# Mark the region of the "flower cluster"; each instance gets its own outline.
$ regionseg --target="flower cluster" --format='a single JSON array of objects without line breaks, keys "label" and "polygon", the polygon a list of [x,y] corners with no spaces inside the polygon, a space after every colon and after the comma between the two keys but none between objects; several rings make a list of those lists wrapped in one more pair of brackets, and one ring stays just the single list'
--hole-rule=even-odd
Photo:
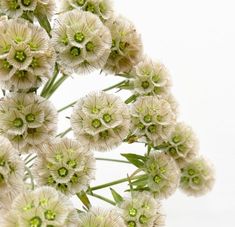
[{"label": "flower cluster", "polygon": [[126,226],[131,227],[142,227],[140,226],[149,227],[160,227],[164,225],[164,216],[162,215],[161,208],[161,204],[156,200],[152,197],[152,195],[146,192],[135,192],[137,193],[133,193],[131,198],[127,198],[119,205],[122,210],[124,221],[125,219]]},{"label": "flower cluster", "polygon": [[19,90],[24,90],[32,88],[37,88],[45,80],[49,79],[51,76],[51,71],[52,67],[55,63],[55,53],[54,49],[50,45],[50,41],[48,36],[44,29],[35,25],[30,24],[24,20],[20,19],[15,20],[11,19],[12,20],[4,20],[0,21],[0,27],[1,31],[0,38],[0,81],[1,87],[10,90],[18,91]]},{"label": "flower cluster", "polygon": [[54,107],[50,102],[43,98],[32,93],[26,94],[12,93],[0,100],[0,130],[1,134],[8,138],[15,147],[21,152],[28,152],[35,151],[42,143],[46,143],[55,135],[57,128],[57,113]]},{"label": "flower cluster", "polygon": [[82,147],[78,142],[68,139],[62,139],[42,147],[41,146],[38,156],[37,160],[33,168],[35,175],[36,180],[39,185],[48,185],[54,187],[65,194],[69,195],[73,195],[84,190],[86,190],[89,185],[90,181],[94,178],[94,171],[95,161],[91,152],[88,151],[86,147]]},{"label": "flower cluster", "polygon": [[78,220],[77,215],[77,211],[73,207],[66,197],[61,194],[54,189],[49,187],[42,187],[32,191],[26,191],[17,196],[13,202],[12,206],[11,211],[6,214],[3,218],[3,223],[0,225],[4,227],[23,226],[37,227],[52,226],[77,227],[77,222]]},{"label": "flower cluster", "polygon": [[145,97],[140,97],[133,105],[131,111],[131,134],[137,136],[140,140],[155,146],[156,146],[168,139],[171,133],[174,128],[175,121],[176,116],[172,109],[171,104],[164,99],[162,99],[152,96],[147,96]]},{"label": "flower cluster", "polygon": [[76,138],[91,148],[100,151],[105,151],[111,149],[116,146],[120,145],[127,135],[129,131],[130,120],[130,116],[128,107],[124,104],[120,98],[114,95],[108,94],[104,92],[99,92],[97,93],[92,93],[79,100],[75,106],[71,118],[71,124]]},{"label": "flower cluster", "polygon": [[74,73],[72,72],[81,73],[88,72],[95,69],[99,69],[103,67],[106,62],[108,57],[110,53],[111,43],[111,37],[110,32],[107,27],[105,27],[98,17],[89,12],[79,11],[81,10],[74,10],[70,11],[63,14],[58,17],[53,31],[53,43],[58,54],[58,61],[63,68],[64,71],[68,73]]},{"label": "flower cluster", "polygon": [[113,6],[111,0],[63,0],[61,6],[61,10],[62,12],[74,9],[81,9],[81,10],[90,12],[97,15],[98,16],[102,19],[105,20],[109,19],[112,16],[113,12]]}]

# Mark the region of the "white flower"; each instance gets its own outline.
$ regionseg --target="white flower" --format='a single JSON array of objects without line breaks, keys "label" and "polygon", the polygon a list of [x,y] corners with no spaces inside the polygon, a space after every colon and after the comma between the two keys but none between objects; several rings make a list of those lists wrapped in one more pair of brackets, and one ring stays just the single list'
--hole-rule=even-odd
[{"label": "white flower", "polygon": [[54,107],[50,102],[43,98],[32,93],[30,94],[26,94],[12,93],[0,100],[0,122],[1,134],[7,137],[20,152],[28,152],[36,149],[40,146],[42,142],[44,143],[48,141],[55,135],[57,127],[57,113]]},{"label": "white flower", "polygon": [[81,214],[79,216],[78,226],[81,227],[93,227],[97,226],[102,227],[124,227],[126,226],[124,223],[120,213],[118,209],[109,209],[95,208],[91,208],[87,213]]},{"label": "white flower", "polygon": [[26,191],[17,196],[13,202],[11,210],[3,219],[3,227],[24,226],[31,226],[35,227],[48,226],[76,227],[77,225],[76,211],[72,205],[69,201],[67,197],[58,192],[54,189],[49,187],[42,187],[32,191]]},{"label": "white flower", "polygon": [[110,52],[111,42],[111,36],[109,30],[102,23],[99,18],[91,13],[78,10],[74,10],[63,14],[59,16],[54,27],[52,36],[53,36],[52,40],[58,54],[59,62],[64,69],[69,73],[80,73],[89,72],[95,69],[101,69],[106,62]]},{"label": "white flower", "polygon": [[130,120],[130,116],[128,107],[122,101],[119,97],[114,95],[108,94],[104,92],[98,92],[96,93],[92,93],[79,100],[75,106],[73,112],[71,116],[71,125],[75,135],[77,139],[85,144],[91,148],[96,150],[101,151],[109,150],[121,144],[126,137],[129,131]]},{"label": "white flower", "polygon": [[167,198],[173,194],[176,190],[178,186],[180,178],[180,172],[178,167],[174,159],[167,155],[161,152],[162,153],[156,152],[151,152],[145,164],[144,170],[148,175],[148,183],[147,183],[150,190],[154,195],[155,197],[160,199],[165,198]]},{"label": "white flower", "polygon": [[[124,201],[118,206],[122,209],[123,217],[127,226],[130,227],[151,227],[155,226],[157,227],[161,227],[164,222],[164,217],[161,210],[161,205],[158,201],[154,199],[150,193],[146,192],[134,192],[131,198],[125,198]],[[156,224],[157,219],[160,224],[159,220],[161,220],[161,225]]]},{"label": "white flower", "polygon": [[91,180],[94,179],[95,160],[91,152],[87,148],[82,146],[77,142],[72,140],[66,139],[62,139],[52,143],[42,146],[38,154],[38,158],[33,168],[33,170],[36,180],[39,185],[48,185],[54,187],[60,191],[68,195],[73,195],[83,190],[86,190]]},{"label": "white flower", "polygon": [[106,22],[106,26],[110,29],[112,37],[112,44],[111,53],[106,64],[104,68],[107,72],[116,74],[124,72],[129,72],[132,68],[135,65],[141,60],[142,54],[142,44],[140,36],[137,32],[133,24],[125,18],[120,16],[109,20]]},{"label": "white flower", "polygon": [[211,164],[203,158],[197,158],[192,161],[186,165],[182,170],[181,168],[181,177],[180,188],[181,188],[183,192],[190,196],[200,196],[205,194],[211,190],[214,184],[215,178],[214,174],[214,170]]},{"label": "white flower", "polygon": [[132,122],[131,133],[136,136],[141,140],[155,146],[160,144],[164,141],[168,139],[171,133],[174,128],[175,120],[176,117],[172,110],[171,105],[164,99],[160,99],[155,96],[144,96],[146,97],[141,97],[137,99],[137,101],[133,104],[131,112],[132,118]]}]

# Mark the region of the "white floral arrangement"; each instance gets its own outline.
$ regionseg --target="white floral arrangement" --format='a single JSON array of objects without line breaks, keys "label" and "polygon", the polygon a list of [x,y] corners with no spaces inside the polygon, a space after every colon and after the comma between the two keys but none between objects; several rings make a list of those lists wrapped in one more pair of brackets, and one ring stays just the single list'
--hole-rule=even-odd
[{"label": "white floral arrangement", "polygon": [[[108,0],[64,0],[58,4],[53,0],[0,0],[0,83],[3,94],[0,103],[0,227],[161,227],[165,226],[165,215],[162,211],[162,202],[169,197],[179,188],[188,196],[202,196],[212,188],[215,179],[212,164],[199,155],[198,141],[192,129],[187,124],[177,121],[178,115],[177,103],[171,93],[171,81],[169,73],[164,65],[154,61],[144,55],[141,37],[132,22],[114,13],[112,1]],[[87,74],[99,69],[102,73],[124,78],[121,82],[101,91],[95,91],[56,111],[49,99],[65,80],[71,78],[72,74]],[[107,152],[122,144],[144,143],[146,150],[141,154],[129,153],[121,154],[125,159],[120,160],[104,158],[102,161],[120,162],[134,165],[137,169],[125,178],[95,186],[90,186],[95,177],[95,162],[101,160],[94,155],[94,151]],[[57,134],[58,114],[69,108],[73,108],[69,128],[61,133]],[[110,204],[111,208],[92,207],[90,196],[100,199]],[[124,102],[119,96],[107,92],[115,89],[128,90],[131,94]],[[128,183],[125,194],[109,187],[124,182]],[[95,192],[104,188],[110,188],[112,199]],[[71,202],[74,197],[79,198],[83,206],[78,208]],[[67,133],[73,130],[74,138],[66,138]]]}]

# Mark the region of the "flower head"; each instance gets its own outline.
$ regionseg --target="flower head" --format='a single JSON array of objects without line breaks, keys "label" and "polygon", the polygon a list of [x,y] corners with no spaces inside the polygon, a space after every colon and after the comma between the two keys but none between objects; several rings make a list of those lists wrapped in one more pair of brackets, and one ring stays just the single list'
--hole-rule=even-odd
[{"label": "flower head", "polygon": [[120,98],[114,95],[108,94],[104,92],[97,93],[92,93],[83,98],[79,100],[74,108],[71,118],[71,122],[72,128],[77,139],[85,144],[91,148],[99,151],[103,151],[111,149],[116,146],[120,145],[127,135],[129,131],[130,120],[130,116],[128,107],[124,104]]},{"label": "flower head", "polygon": [[171,104],[164,99],[160,99],[156,97],[152,96],[144,96],[146,97],[141,97],[137,99],[137,101],[133,104],[131,112],[132,119],[131,120],[132,125],[131,130],[132,135],[136,136],[141,140],[149,143],[155,146],[159,145],[164,141],[168,139],[174,127],[176,115],[172,110]]},{"label": "flower head", "polygon": [[215,180],[214,176],[214,172],[213,168],[209,162],[202,158],[197,158],[192,161],[186,165],[182,170],[181,168],[181,175],[180,188],[181,188],[183,192],[190,196],[200,196],[205,194],[212,189]]},{"label": "flower head", "polygon": [[66,139],[62,139],[52,143],[51,143],[41,147],[37,160],[33,168],[33,172],[35,173],[35,178],[39,185],[48,185],[54,187],[58,190],[68,195],[73,195],[83,190],[86,190],[90,182],[94,177],[95,160],[91,152],[77,142],[72,140]]},{"label": "flower head", "polygon": [[0,27],[3,27],[2,32],[0,35],[0,82],[3,88],[5,89],[17,91],[20,90],[26,90],[32,88],[36,88],[40,86],[44,80],[50,79],[51,75],[53,67],[52,67],[55,63],[55,53],[54,49],[50,46],[50,42],[49,38],[44,29],[37,26],[33,25],[26,21],[21,19],[13,19],[7,20],[0,21]]},{"label": "flower head", "polygon": [[132,68],[135,65],[139,62],[142,56],[142,44],[140,36],[137,32],[134,26],[131,22],[126,19],[122,17],[116,17],[111,20],[107,21],[106,26],[110,29],[112,37],[112,46],[110,55],[104,69],[108,72],[117,74],[123,72],[129,72]]},{"label": "flower head", "polygon": [[103,24],[98,17],[89,12],[86,12],[78,10],[73,10],[59,16],[56,22],[53,32],[53,42],[55,46],[59,58],[59,62],[64,69],[68,73],[80,73],[89,72],[95,69],[101,69],[106,62],[110,52],[111,42],[111,36],[109,30]]},{"label": "flower head", "polygon": [[42,142],[44,143],[48,141],[55,135],[57,127],[57,113],[54,107],[50,102],[43,98],[32,93],[30,94],[25,94],[13,93],[3,98],[0,102],[0,122],[1,134],[7,137],[20,152],[28,152],[38,148]]}]

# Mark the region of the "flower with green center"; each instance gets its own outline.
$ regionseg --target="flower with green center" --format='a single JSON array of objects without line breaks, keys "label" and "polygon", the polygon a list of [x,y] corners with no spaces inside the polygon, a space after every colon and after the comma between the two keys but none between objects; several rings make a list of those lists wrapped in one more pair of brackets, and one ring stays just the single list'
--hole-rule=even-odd
[{"label": "flower with green center", "polygon": [[162,182],[162,178],[158,175],[156,175],[156,177],[155,175],[153,179],[156,184],[160,184]]},{"label": "flower with green center", "polygon": [[29,227],[41,227],[42,223],[42,221],[40,217],[36,216],[34,217],[30,220],[29,221]]},{"label": "flower with green center", "polygon": [[136,227],[136,222],[134,221],[128,221],[127,226],[130,227]]},{"label": "flower with green center", "polygon": [[32,1],[30,0],[21,0],[22,5],[23,5],[27,7],[31,5]]},{"label": "flower with green center", "polygon": [[21,128],[24,124],[23,120],[20,118],[16,118],[13,122],[14,127]]},{"label": "flower with green center", "polygon": [[191,176],[195,175],[195,173],[196,173],[194,169],[188,169],[188,174]]},{"label": "flower with green center", "polygon": [[38,61],[34,56],[30,65],[32,68],[35,68],[39,66],[39,62]]},{"label": "flower with green center", "polygon": [[100,138],[104,140],[109,138],[109,132],[110,131],[106,130],[99,133]]},{"label": "flower with green center", "polygon": [[28,113],[30,114],[27,114],[25,118],[27,122],[31,123],[35,121],[36,118],[34,114],[32,113]]},{"label": "flower with green center", "polygon": [[95,46],[93,42],[89,41],[86,45],[86,49],[89,53],[90,52],[94,51]]},{"label": "flower with green center", "polygon": [[12,69],[13,67],[5,58],[3,61],[3,65],[4,69]]},{"label": "flower with green center", "polygon": [[81,52],[81,49],[77,47],[73,46],[72,48],[71,46],[70,53],[72,56],[76,57],[80,56]]},{"label": "flower with green center", "polygon": [[44,215],[45,219],[51,221],[55,220],[56,216],[56,212],[55,212],[51,210],[46,210],[44,213]]},{"label": "flower with green center", "polygon": [[64,168],[66,167],[60,167],[62,168],[58,169],[58,175],[61,177],[66,177],[67,176],[69,172],[68,169]]},{"label": "flower with green center", "polygon": [[74,168],[72,169],[76,168],[77,164],[76,160],[69,160],[68,162],[67,160],[67,165],[72,168]]},{"label": "flower with green center", "polygon": [[156,133],[157,131],[157,126],[155,125],[151,125],[148,127],[148,131],[151,133]]},{"label": "flower with green center", "polygon": [[16,50],[14,59],[19,62],[21,63],[25,62],[25,61],[27,57],[27,56],[24,51],[17,51]]},{"label": "flower with green center", "polygon": [[18,0],[10,0],[9,5],[9,9],[14,10],[21,8],[20,7],[19,3],[18,5]]},{"label": "flower with green center", "polygon": [[129,209],[129,214],[131,217],[135,217],[137,214],[137,209],[133,208]]},{"label": "flower with green center", "polygon": [[98,119],[94,119],[92,122],[92,126],[95,128],[100,128],[102,125],[101,121]]},{"label": "flower with green center", "polygon": [[76,4],[79,6],[83,6],[85,4],[86,0],[76,0]]},{"label": "flower with green center", "polygon": [[89,2],[88,2],[85,8],[85,10],[91,12],[92,13],[96,13],[96,10],[95,5]]},{"label": "flower with green center", "polygon": [[105,123],[110,123],[112,120],[112,116],[109,114],[104,114],[103,117],[103,121],[104,119]]},{"label": "flower with green center", "polygon": [[79,43],[82,43],[84,41],[85,37],[83,33],[81,32],[77,32],[74,36],[74,40]]},{"label": "flower with green center", "polygon": [[139,222],[142,224],[146,224],[148,222],[148,218],[144,215],[141,215],[139,218]]},{"label": "flower with green center", "polygon": [[139,122],[137,126],[140,130],[144,130],[145,129],[145,125],[143,123]]},{"label": "flower with green center", "polygon": [[150,85],[148,81],[143,81],[141,85],[144,89],[148,89]]},{"label": "flower with green center", "polygon": [[150,123],[152,120],[152,116],[148,114],[149,115],[145,115],[144,117],[144,121],[147,123]]}]

